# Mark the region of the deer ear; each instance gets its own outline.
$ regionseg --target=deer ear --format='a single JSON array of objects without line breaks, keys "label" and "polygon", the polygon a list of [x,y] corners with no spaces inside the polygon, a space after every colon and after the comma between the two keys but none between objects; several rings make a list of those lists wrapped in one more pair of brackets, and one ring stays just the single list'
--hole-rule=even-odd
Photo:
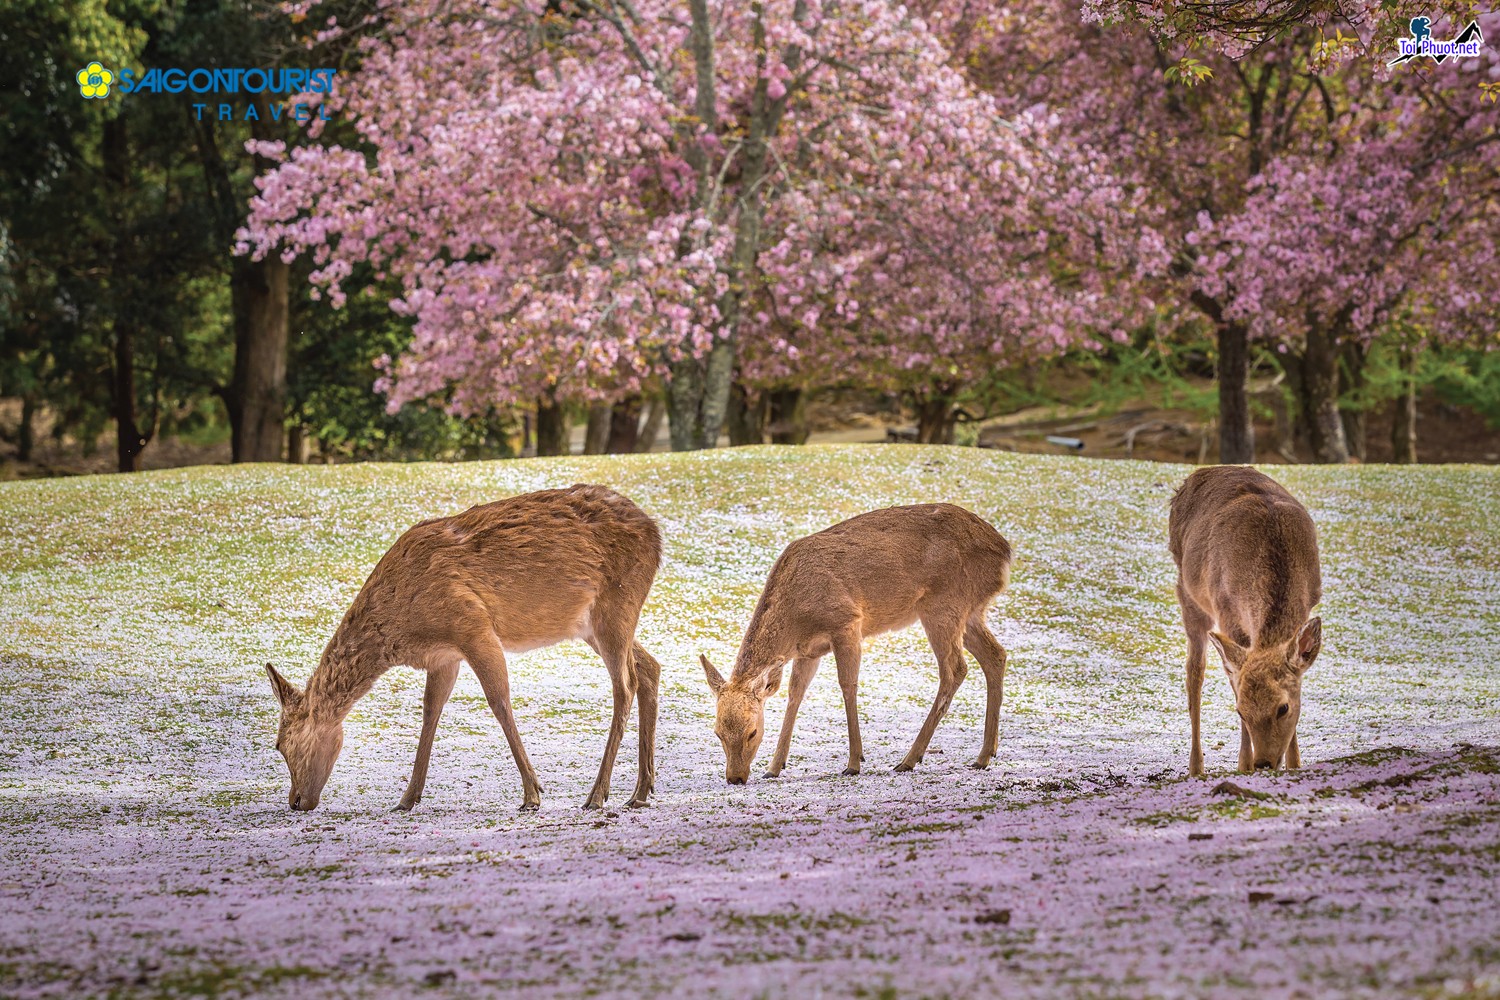
[{"label": "deer ear", "polygon": [[717,698],[726,682],[710,662],[705,655],[700,654],[700,661],[704,669],[710,689]]},{"label": "deer ear", "polygon": [[1321,649],[1321,617],[1314,617],[1305,624],[1298,634],[1294,644],[1291,659],[1292,665],[1301,673],[1311,666]]},{"label": "deer ear", "polygon": [[299,701],[303,694],[290,682],[277,672],[271,664],[267,663],[265,668],[269,676],[274,693],[280,705],[284,708]]},{"label": "deer ear", "polygon": [[776,694],[780,687],[783,675],[783,667],[774,667],[763,676],[762,698],[768,698]]},{"label": "deer ear", "polygon": [[1208,637],[1220,654],[1224,662],[1226,669],[1233,673],[1237,672],[1243,665],[1247,656],[1247,651],[1227,636],[1215,631],[1211,631]]}]

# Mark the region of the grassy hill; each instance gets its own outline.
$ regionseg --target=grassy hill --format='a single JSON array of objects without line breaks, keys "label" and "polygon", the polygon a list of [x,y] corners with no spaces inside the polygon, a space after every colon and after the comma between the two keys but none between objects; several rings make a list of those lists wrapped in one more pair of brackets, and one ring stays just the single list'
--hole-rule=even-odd
[{"label": "grassy hill", "polygon": [[[1189,467],[908,446],[749,448],[709,453],[460,464],[217,467],[0,485],[0,929],[0,992],[405,994],[416,985],[466,996],[485,984],[540,992],[707,990],[727,995],[1039,993],[1351,990],[1418,993],[1450,980],[1477,991],[1500,967],[1493,935],[1500,807],[1500,678],[1491,647],[1500,627],[1500,476],[1493,467],[1278,467],[1273,473],[1307,503],[1319,528],[1325,583],[1325,650],[1304,685],[1303,773],[1242,780],[1270,799],[1210,795],[1234,764],[1237,730],[1226,682],[1210,674],[1204,717],[1211,781],[1188,781],[1181,638],[1166,540],[1167,500]],[[467,673],[442,722],[424,803],[410,816],[387,814],[405,786],[420,720],[421,677],[395,669],[350,716],[345,749],[317,813],[288,814],[265,661],[301,682],[375,560],[410,523],[512,494],[584,481],[617,487],[660,521],[667,551],[639,633],[664,666],[657,800],[649,810],[587,815],[580,811],[608,725],[608,677],[592,651],[575,642],[511,659],[520,730],[546,789],[541,814],[519,817],[520,785],[498,727]],[[1011,587],[990,618],[1010,657],[998,760],[987,773],[970,772],[983,708],[983,675],[973,669],[921,768],[892,776],[935,692],[935,667],[919,628],[870,642],[861,675],[867,774],[843,779],[844,717],[830,662],[812,685],[783,778],[727,788],[697,653],[729,661],[770,564],[786,542],[872,507],[938,500],[960,503],[992,521],[1018,550]],[[633,776],[630,731],[611,802],[622,807]]]}]

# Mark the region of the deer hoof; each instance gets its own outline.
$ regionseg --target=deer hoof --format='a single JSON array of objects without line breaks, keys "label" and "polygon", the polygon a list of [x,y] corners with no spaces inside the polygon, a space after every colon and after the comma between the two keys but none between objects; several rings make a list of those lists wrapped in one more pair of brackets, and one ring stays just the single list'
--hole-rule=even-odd
[{"label": "deer hoof", "polygon": [[627,806],[633,809],[647,808],[650,804],[648,800],[643,797],[633,797],[628,801]]},{"label": "deer hoof", "polygon": [[897,765],[892,771],[895,773],[911,772],[919,761],[904,761]]},{"label": "deer hoof", "polygon": [[408,801],[404,799],[391,809],[392,812],[410,812],[418,800]]},{"label": "deer hoof", "polygon": [[776,770],[768,771],[763,774],[763,778],[768,779],[773,779],[778,778],[781,772]]},{"label": "deer hoof", "polygon": [[534,812],[539,810],[540,804],[539,800],[537,801],[524,801],[520,807],[519,811],[524,812]]},{"label": "deer hoof", "polygon": [[973,762],[970,766],[972,769],[979,770],[987,770],[991,759],[984,757],[980,757]]},{"label": "deer hoof", "polygon": [[851,766],[845,768],[841,773],[842,776],[857,776],[860,772],[859,766]]}]

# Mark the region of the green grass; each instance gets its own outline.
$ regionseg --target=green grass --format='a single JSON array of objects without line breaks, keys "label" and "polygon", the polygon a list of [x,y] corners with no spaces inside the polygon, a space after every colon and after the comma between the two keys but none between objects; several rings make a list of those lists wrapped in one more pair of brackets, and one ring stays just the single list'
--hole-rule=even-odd
[{"label": "green grass", "polygon": [[[29,979],[64,982],[87,956],[132,963],[134,954],[137,914],[184,914],[169,932],[223,944],[254,924],[219,912],[237,886],[254,885],[247,907],[321,907],[311,933],[341,934],[346,892],[445,919],[516,921],[516,955],[581,912],[533,901],[538,884],[565,900],[578,873],[615,908],[592,914],[587,948],[629,937],[638,871],[681,871],[690,891],[641,903],[662,922],[706,934],[671,946],[712,972],[728,954],[801,962],[820,936],[871,995],[922,995],[893,960],[910,942],[880,939],[907,909],[941,898],[947,863],[990,850],[982,875],[1004,883],[1015,856],[1043,881],[972,886],[976,907],[1016,905],[1017,928],[986,933],[1042,982],[1072,982],[1082,994],[1181,992],[1182,983],[1055,979],[1119,936],[1113,930],[1074,944],[1023,923],[1027,898],[1059,881],[1099,837],[1139,855],[1146,885],[1160,876],[1152,851],[1177,844],[1192,863],[1232,874],[1254,859],[1256,838],[1301,837],[1305,822],[1336,829],[1344,816],[1427,825],[1460,846],[1483,812],[1398,812],[1410,796],[1440,802],[1442,785],[1499,771],[1500,679],[1491,648],[1500,625],[1500,473],[1490,467],[1278,467],[1270,471],[1307,503],[1318,526],[1324,574],[1324,651],[1306,680],[1299,738],[1307,771],[1273,779],[1233,774],[1239,729],[1217,664],[1206,688],[1203,721],[1209,780],[1188,779],[1183,644],[1166,539],[1167,502],[1189,467],[912,446],[841,446],[459,464],[222,467],[0,484],[0,850],[18,882],[59,909],[15,917],[24,953],[0,952],[0,986]],[[514,768],[476,682],[466,673],[442,721],[423,805],[411,815],[389,816],[410,772],[423,680],[410,669],[387,673],[348,719],[345,750],[317,814],[290,818],[264,662],[301,682],[376,560],[411,523],[514,494],[578,482],[604,482],[633,498],[662,525],[666,557],[642,616],[640,638],[664,663],[657,799],[650,810],[583,815],[576,809],[592,779],[608,718],[608,676],[588,648],[574,642],[509,658],[515,706],[527,747],[546,787],[542,813],[520,817]],[[983,674],[973,668],[917,773],[893,775],[935,694],[935,663],[920,628],[870,640],[861,668],[860,701],[867,762],[859,779],[836,778],[847,753],[841,697],[827,662],[808,691],[785,775],[726,792],[698,652],[727,665],[772,561],[791,540],[873,507],[940,500],[962,504],[996,524],[1017,550],[1011,585],[988,619],[1009,651],[999,755],[988,772],[971,772],[984,706]],[[301,965],[261,968],[254,952],[183,960],[118,995],[296,995]],[[1195,909],[1184,895],[1173,912],[1200,942],[1212,937],[1221,899]],[[539,968],[484,965],[501,947],[482,944],[472,962],[507,983],[530,983]],[[371,937],[353,988],[381,982],[384,940]],[[1222,778],[1275,785],[1270,797],[1212,798]],[[1138,915],[1107,895],[1086,898],[1125,933]],[[947,948],[974,925],[944,918],[920,930]],[[615,775],[613,810],[633,782],[634,747],[627,742]],[[1491,859],[1440,840],[1424,864]],[[139,852],[150,880],[108,881]],[[609,952],[574,953],[576,985]],[[1092,809],[1105,818],[1096,829],[1051,824]],[[844,852],[866,866],[843,883]],[[88,859],[100,843],[116,852],[108,864]],[[767,728],[780,727],[780,698],[767,711]],[[1394,849],[1366,841],[1372,864]],[[364,948],[357,933],[328,952]],[[802,909],[765,901],[785,891]]]}]

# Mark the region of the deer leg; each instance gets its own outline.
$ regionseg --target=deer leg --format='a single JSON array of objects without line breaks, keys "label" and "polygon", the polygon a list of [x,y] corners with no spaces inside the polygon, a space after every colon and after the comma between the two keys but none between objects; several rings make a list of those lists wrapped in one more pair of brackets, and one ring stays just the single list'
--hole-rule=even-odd
[{"label": "deer leg", "polygon": [[806,691],[819,665],[820,657],[798,658],[794,661],[785,715],[772,764],[765,776],[769,778],[778,777],[787,764],[791,737],[797,713]]},{"label": "deer leg", "polygon": [[503,650],[497,638],[492,635],[466,644],[464,657],[479,680],[490,708],[502,727],[522,780],[523,788],[523,810],[539,809],[542,788],[523,746],[512,708],[506,663]]},{"label": "deer leg", "polygon": [[1206,666],[1207,634],[1210,622],[1183,594],[1179,587],[1179,598],[1182,608],[1184,626],[1188,640],[1188,654],[1186,662],[1186,688],[1191,735],[1190,763],[1189,776],[1201,777],[1205,774],[1200,728],[1201,698]]},{"label": "deer leg", "polygon": [[833,644],[837,673],[845,707],[849,738],[849,751],[848,764],[842,773],[846,776],[858,775],[863,758],[862,743],[860,738],[857,699],[857,687],[861,656],[861,644],[858,636],[843,636]]},{"label": "deer leg", "polygon": [[1003,686],[1007,657],[1006,651],[986,626],[981,612],[970,620],[965,632],[964,645],[980,665],[986,680],[986,712],[981,750],[972,766],[977,769],[985,769],[997,751],[998,737],[998,719],[1003,697]]},{"label": "deer leg", "polygon": [[614,618],[601,610],[597,600],[591,612],[595,634],[589,642],[600,654],[611,677],[613,697],[613,711],[605,748],[596,780],[584,804],[585,809],[601,809],[608,795],[613,768],[637,689],[633,655],[635,616]]},{"label": "deer leg", "polygon": [[1296,734],[1294,733],[1290,742],[1285,759],[1285,764],[1288,769],[1298,769],[1301,767],[1300,756]]},{"label": "deer leg", "polygon": [[422,728],[415,762],[408,787],[394,811],[410,811],[421,799],[428,771],[431,750],[440,717],[455,685],[461,660],[455,659],[428,668],[424,691]]},{"label": "deer leg", "polygon": [[638,643],[633,643],[632,652],[639,704],[639,752],[637,784],[629,804],[636,807],[646,806],[649,795],[654,789],[654,742],[657,717],[660,670],[660,663]]},{"label": "deer leg", "polygon": [[1242,720],[1240,724],[1241,736],[1238,764],[1239,773],[1249,774],[1254,772],[1254,767],[1252,743],[1248,728]]},{"label": "deer leg", "polygon": [[899,772],[910,771],[922,760],[939,721],[948,710],[952,699],[966,675],[968,669],[963,654],[962,642],[963,628],[960,623],[931,617],[923,617],[922,621],[932,647],[938,659],[939,675],[939,686],[936,698],[911,749],[895,770]]},{"label": "deer leg", "polygon": [[1206,665],[1206,637],[1200,633],[1189,635],[1189,649],[1186,667],[1186,685],[1191,736],[1190,763],[1189,776],[1202,777],[1205,772],[1201,736],[1201,697]]}]

